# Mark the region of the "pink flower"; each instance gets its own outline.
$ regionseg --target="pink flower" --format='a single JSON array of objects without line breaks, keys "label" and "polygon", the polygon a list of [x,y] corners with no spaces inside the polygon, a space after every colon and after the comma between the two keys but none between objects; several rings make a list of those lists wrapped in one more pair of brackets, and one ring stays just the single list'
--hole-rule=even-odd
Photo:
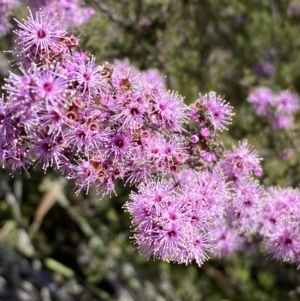
[{"label": "pink flower", "polygon": [[289,223],[284,221],[280,222],[273,227],[271,232],[266,235],[265,241],[267,252],[271,254],[275,258],[285,261],[300,263],[300,236],[299,225],[293,223]]},{"label": "pink flower", "polygon": [[88,96],[87,101],[90,102],[91,100],[91,96],[95,93],[102,91],[106,87],[106,83],[101,74],[102,68],[95,63],[95,58],[86,56],[81,59],[77,59],[72,56],[69,56],[65,64],[68,73],[68,77],[74,81],[76,86],[77,91],[83,94],[87,92]]},{"label": "pink flower", "polygon": [[279,112],[289,114],[297,112],[299,109],[299,99],[297,95],[292,93],[288,91],[281,91],[281,92],[277,94],[274,98],[272,103],[275,107],[277,112]]},{"label": "pink flower", "polygon": [[151,21],[148,17],[144,17],[140,19],[138,23],[140,26],[147,26],[151,25]]},{"label": "pink flower", "polygon": [[263,116],[267,116],[269,113],[271,108],[270,107],[273,101],[274,95],[270,88],[263,87],[259,87],[252,90],[247,99],[249,103],[251,103],[254,109],[258,115]]},{"label": "pink flower", "polygon": [[293,126],[294,122],[294,116],[291,114],[276,112],[272,120],[272,126],[274,130],[286,129],[290,129]]},{"label": "pink flower", "polygon": [[231,255],[240,250],[243,241],[239,234],[236,230],[229,228],[224,220],[223,220],[216,223],[210,232],[211,234],[211,238],[215,245],[215,248],[213,249],[213,253],[216,257],[220,258],[227,257]]},{"label": "pink flower", "polygon": [[210,92],[209,94],[203,95],[200,94],[199,99],[200,103],[206,107],[209,118],[210,121],[213,127],[216,131],[220,130],[224,130],[226,127],[231,121],[231,117],[233,116],[232,107],[225,102],[224,98],[223,98],[219,96],[214,92]]},{"label": "pink flower", "polygon": [[30,16],[22,23],[17,20],[15,21],[19,24],[19,29],[15,30],[17,37],[17,42],[20,47],[19,54],[27,55],[32,54],[34,58],[38,55],[48,54],[52,47],[59,46],[59,45],[64,46],[60,40],[66,35],[65,31],[61,30],[60,22],[55,19],[55,17],[52,17],[48,14],[45,15],[42,11],[35,12],[35,17],[29,9]]},{"label": "pink flower", "polygon": [[224,157],[221,161],[221,165],[225,173],[229,180],[236,181],[244,176],[253,175],[260,175],[262,170],[260,163],[261,159],[258,156],[257,152],[251,149],[248,144],[247,141],[243,141],[243,142],[239,144],[239,147],[233,146],[233,151],[225,151]]},{"label": "pink flower", "polygon": [[165,91],[161,91],[163,92],[153,95],[153,114],[152,121],[159,126],[163,126],[172,131],[178,131],[182,129],[182,124],[185,120],[186,108],[182,97],[176,93],[172,93]]}]

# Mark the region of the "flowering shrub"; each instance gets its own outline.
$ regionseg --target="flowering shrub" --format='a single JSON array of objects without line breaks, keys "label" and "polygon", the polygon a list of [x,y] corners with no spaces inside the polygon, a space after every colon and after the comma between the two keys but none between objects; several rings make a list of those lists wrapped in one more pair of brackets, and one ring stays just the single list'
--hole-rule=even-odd
[{"label": "flowering shrub", "polygon": [[[225,100],[214,92],[202,95],[190,106],[186,106],[182,96],[166,89],[164,79],[154,70],[140,72],[125,61],[97,65],[94,57],[81,50],[77,52],[78,38],[69,35],[52,13],[30,12],[30,16],[18,24],[16,46],[13,52],[17,59],[20,72],[10,74],[4,87],[6,95],[1,97],[0,112],[0,159],[3,166],[9,167],[14,171],[21,168],[28,173],[31,165],[41,163],[45,171],[51,167],[58,169],[66,178],[75,180],[77,194],[83,190],[88,191],[92,185],[102,195],[109,195],[115,192],[115,184],[118,179],[129,185],[137,185],[137,192],[132,192],[124,208],[130,213],[134,230],[133,239],[142,253],[164,260],[187,264],[195,260],[199,266],[208,258],[208,253],[222,258],[242,249],[249,237],[258,235],[264,239],[267,252],[276,258],[300,264],[300,195],[298,190],[274,188],[264,189],[254,177],[263,175],[260,160],[257,153],[245,141],[226,151],[218,134],[230,124],[233,115],[232,108]],[[274,97],[269,89],[262,88],[249,97],[259,115],[276,117],[280,116],[291,117],[299,106],[297,98],[285,91]],[[281,129],[285,123],[277,120],[276,127]]]}]

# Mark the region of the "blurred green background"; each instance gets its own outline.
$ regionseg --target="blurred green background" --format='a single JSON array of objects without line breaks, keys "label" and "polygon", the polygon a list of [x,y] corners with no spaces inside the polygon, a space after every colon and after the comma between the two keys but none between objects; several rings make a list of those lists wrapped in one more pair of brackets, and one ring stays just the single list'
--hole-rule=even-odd
[{"label": "blurred green background", "polygon": [[[85,3],[94,7],[96,12],[92,19],[73,33],[80,37],[80,47],[94,55],[99,63],[127,58],[139,69],[157,68],[165,77],[169,88],[178,91],[189,104],[198,98],[198,93],[213,91],[225,96],[234,108],[235,116],[228,132],[222,134],[226,146],[230,147],[232,143],[245,139],[256,148],[263,159],[264,172],[261,181],[264,185],[299,186],[300,172],[299,156],[300,142],[298,129],[299,123],[289,132],[273,131],[265,120],[256,116],[246,100],[250,90],[257,86],[267,86],[276,91],[286,89],[300,93],[300,1],[282,0],[254,0],[250,1],[228,0],[102,0],[91,0]],[[67,292],[72,300],[177,301],[241,301],[300,300],[300,274],[296,266],[274,261],[263,254],[261,245],[253,243],[248,251],[223,260],[211,259],[200,268],[196,265],[180,266],[146,258],[139,254],[130,240],[131,233],[129,215],[122,210],[130,189],[119,183],[117,196],[102,198],[91,191],[88,195],[82,194],[75,196],[72,182],[65,183],[56,172],[45,174],[37,168],[29,176],[22,173],[10,176],[8,171],[2,169],[0,180],[0,244],[7,249],[16,251],[26,259],[33,268],[37,261],[41,268],[51,273],[55,282]],[[0,39],[0,50],[9,50],[12,46],[13,34]],[[6,77],[8,53],[1,53],[2,74]],[[294,151],[290,158],[283,160],[282,152],[290,149]],[[25,14],[24,8],[17,7],[14,12],[18,17]],[[59,300],[51,295],[50,300]]]}]

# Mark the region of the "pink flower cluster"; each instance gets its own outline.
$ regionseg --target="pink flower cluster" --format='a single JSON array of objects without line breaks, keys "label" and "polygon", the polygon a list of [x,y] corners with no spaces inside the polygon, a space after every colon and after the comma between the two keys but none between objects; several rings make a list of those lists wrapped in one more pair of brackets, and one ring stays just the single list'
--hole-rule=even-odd
[{"label": "pink flower cluster", "polygon": [[[29,18],[18,23],[15,51],[20,71],[11,73],[4,87],[6,94],[0,98],[0,162],[14,171],[21,168],[29,172],[29,166],[41,163],[45,171],[51,166],[62,172],[66,178],[75,180],[78,194],[92,186],[104,195],[114,192],[116,179],[137,186],[137,191],[132,193],[124,207],[131,215],[134,233],[133,239],[142,253],[168,261],[188,264],[194,260],[200,265],[212,254],[219,257],[227,256],[243,248],[249,235],[259,234],[265,237],[266,248],[274,257],[299,263],[299,191],[271,189],[266,193],[253,176],[260,176],[262,172],[259,155],[244,141],[229,151],[225,151],[218,134],[231,122],[232,108],[215,91],[201,96],[188,108],[180,95],[165,88],[165,80],[158,71],[152,69],[140,72],[126,60],[98,65],[94,57],[84,52],[74,50],[79,42],[74,36],[70,36],[53,14],[40,11],[30,12]],[[298,108],[298,102],[279,94],[272,104],[276,103],[276,111],[293,113]],[[252,99],[261,115],[269,113],[269,101],[261,102]]]},{"label": "pink flower cluster", "polygon": [[34,162],[41,162],[44,169],[53,166],[63,171],[67,178],[75,179],[78,190],[87,189],[92,185],[105,194],[114,191],[114,181],[119,178],[126,179],[131,185],[150,177],[152,173],[167,174],[175,172],[186,159],[188,154],[184,138],[181,134],[186,117],[186,107],[181,96],[164,89],[164,84],[154,71],[148,71],[140,75],[127,66],[114,66],[108,63],[97,65],[94,58],[82,51],[72,50],[79,43],[76,38],[68,35],[61,25],[51,14],[31,13],[28,19],[22,23],[18,22],[19,28],[15,30],[18,45],[15,51],[21,63],[20,74],[11,73],[6,82],[5,89],[8,93],[7,99],[2,99],[1,107],[3,115],[0,129],[2,133],[0,154],[2,163],[14,170],[21,167],[26,169]]},{"label": "pink flower cluster", "polygon": [[251,149],[245,140],[237,147],[233,146],[232,150],[225,151],[223,157],[218,163],[223,172],[231,192],[231,196],[225,207],[225,215],[220,219],[216,221],[214,225],[213,238],[216,245],[215,255],[219,257],[226,257],[239,250],[242,250],[246,241],[248,236],[258,231],[258,215],[262,197],[264,196],[264,190],[253,177],[253,175],[260,176],[262,172],[260,163],[260,159],[255,151]]},{"label": "pink flower cluster", "polygon": [[266,191],[266,195],[262,202],[259,214],[260,228],[260,232],[264,239],[266,251],[276,259],[296,263],[300,268],[300,193],[299,189],[271,187]]},{"label": "pink flower cluster", "polygon": [[142,183],[138,188],[138,193],[133,192],[130,197],[130,201],[126,203],[125,208],[132,214],[132,220],[135,230],[134,238],[140,250],[148,256],[152,255],[166,261],[171,261],[188,264],[194,260],[200,266],[208,257],[207,252],[214,250],[214,242],[211,238],[214,231],[212,226],[215,221],[222,218],[226,204],[230,197],[230,190],[221,173],[204,170],[199,172],[189,171],[185,171],[177,174],[175,184],[173,180],[150,181]]},{"label": "pink flower cluster", "polygon": [[299,109],[299,97],[295,94],[288,91],[281,91],[276,94],[270,89],[265,87],[259,87],[252,90],[248,97],[248,102],[251,103],[258,116],[266,116],[272,126],[274,130],[284,129],[288,129],[292,127],[294,123],[295,116]]},{"label": "pink flower cluster", "polygon": [[244,140],[239,147],[234,147],[232,151],[226,151],[220,163],[231,188],[231,197],[226,207],[226,215],[221,219],[217,221],[213,232],[216,246],[215,253],[218,257],[228,256],[234,252],[245,249],[245,242],[249,236],[256,237],[259,235],[263,240],[265,251],[277,259],[296,263],[299,268],[300,262],[300,194],[299,189],[271,187],[265,191],[261,185],[252,176],[261,174],[260,160],[255,151],[252,151]]},{"label": "pink flower cluster", "polygon": [[[116,178],[131,184],[143,183],[139,185],[139,193],[133,194],[127,206],[140,233],[134,237],[142,250],[164,259],[187,263],[194,259],[200,264],[206,258],[205,251],[212,248],[205,231],[213,221],[223,214],[229,191],[220,171],[211,171],[205,170],[211,163],[201,161],[200,153],[204,151],[215,153],[215,159],[213,166],[222,154],[222,150],[216,134],[230,122],[232,110],[223,99],[212,92],[199,98],[195,106],[189,108],[185,105],[182,97],[176,93],[166,90],[164,78],[155,70],[140,72],[126,61],[116,61],[114,65],[107,63],[97,65],[95,58],[82,51],[75,51],[78,41],[75,37],[69,36],[57,19],[51,15],[38,11],[22,22],[18,22],[19,28],[15,30],[17,46],[14,52],[18,57],[19,65],[19,73],[11,73],[5,84],[6,96],[2,97],[0,107],[0,157],[2,164],[14,170],[22,168],[27,171],[32,164],[41,163],[45,171],[51,166],[64,173],[67,178],[74,179],[77,187],[77,193],[92,186],[104,195],[113,192]],[[182,170],[197,166],[199,172],[190,172],[191,181],[186,182],[187,175]],[[153,213],[140,226],[140,221],[149,210]],[[152,199],[160,199],[156,192],[164,199],[153,206]],[[173,236],[174,244],[165,241],[164,237]],[[159,180],[154,180],[153,175],[163,177]],[[180,241],[176,246],[175,235]],[[191,114],[194,120],[188,121]],[[163,225],[166,220],[168,226]]]}]

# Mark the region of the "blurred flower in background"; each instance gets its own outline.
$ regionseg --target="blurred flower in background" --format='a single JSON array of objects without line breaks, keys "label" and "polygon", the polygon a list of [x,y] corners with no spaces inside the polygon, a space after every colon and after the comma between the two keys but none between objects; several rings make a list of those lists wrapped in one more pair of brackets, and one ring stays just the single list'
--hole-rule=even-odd
[{"label": "blurred flower in background", "polygon": [[144,17],[140,19],[138,23],[140,26],[147,26],[151,25],[151,21],[148,17]]},{"label": "blurred flower in background", "polygon": [[14,6],[15,6],[20,3],[19,2],[18,0],[0,0],[0,37],[8,33],[8,32],[11,28],[12,27],[10,21],[9,23],[9,18],[11,14],[11,10],[12,10]]},{"label": "blurred flower in background", "polygon": [[257,77],[264,78],[268,78],[272,77],[276,74],[276,70],[273,64],[267,61],[259,61],[255,67],[254,69],[254,73]]}]

